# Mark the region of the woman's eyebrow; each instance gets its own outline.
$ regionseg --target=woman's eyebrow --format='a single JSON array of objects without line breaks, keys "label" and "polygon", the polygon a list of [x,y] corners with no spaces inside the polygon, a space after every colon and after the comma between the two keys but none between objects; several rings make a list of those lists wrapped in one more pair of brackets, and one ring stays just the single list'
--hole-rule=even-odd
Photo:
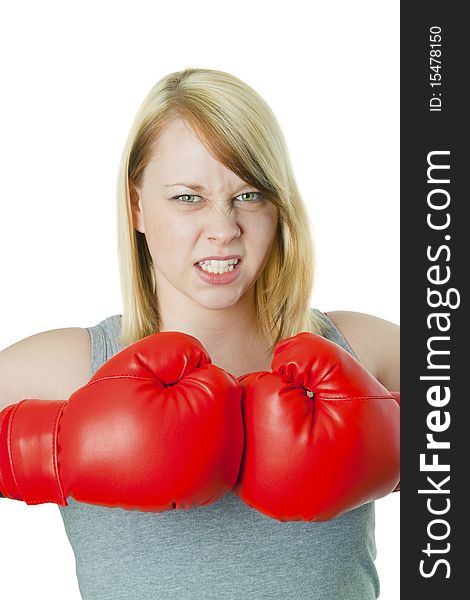
[{"label": "woman's eyebrow", "polygon": [[207,190],[202,186],[197,184],[191,183],[173,183],[171,184],[165,184],[164,188],[165,187],[174,187],[178,186],[187,187],[193,189],[197,191],[201,191],[205,192]]},{"label": "woman's eyebrow", "polygon": [[[164,187],[175,187],[180,186],[189,188],[199,192],[207,193],[207,192],[206,188],[202,185],[201,185],[194,183],[185,183],[181,182],[179,183],[165,184]],[[236,188],[237,189],[242,190],[248,188],[253,188],[253,186],[247,183],[245,183]]]}]

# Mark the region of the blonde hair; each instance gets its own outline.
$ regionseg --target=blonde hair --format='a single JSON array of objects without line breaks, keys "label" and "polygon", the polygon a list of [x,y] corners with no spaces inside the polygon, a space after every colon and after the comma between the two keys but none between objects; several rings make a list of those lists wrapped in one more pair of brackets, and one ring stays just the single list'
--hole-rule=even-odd
[{"label": "blonde hair", "polygon": [[309,307],[314,278],[314,253],[311,226],[294,178],[284,138],[273,112],[257,92],[236,77],[222,71],[199,68],[188,68],[163,77],[149,92],[136,115],[123,152],[119,171],[117,192],[118,250],[123,306],[121,325],[121,343],[125,346],[160,330],[156,283],[152,260],[144,234],[133,228],[131,197],[141,185],[144,172],[163,129],[175,118],[180,118],[190,125],[211,154],[227,168],[262,192],[278,209],[278,227],[270,258],[255,284],[255,297],[258,329],[272,341],[272,350],[277,342],[301,331],[320,332],[324,323]]}]

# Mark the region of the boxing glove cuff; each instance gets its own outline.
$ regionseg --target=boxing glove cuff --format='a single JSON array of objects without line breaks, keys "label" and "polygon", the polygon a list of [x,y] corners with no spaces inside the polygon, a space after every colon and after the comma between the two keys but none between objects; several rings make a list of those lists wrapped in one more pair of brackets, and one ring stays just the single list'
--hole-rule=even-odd
[{"label": "boxing glove cuff", "polygon": [[66,402],[27,399],[4,409],[0,415],[0,491],[9,499],[22,500],[31,505],[47,502],[68,506],[59,482],[57,458],[58,454],[57,441],[57,431],[59,420]]}]

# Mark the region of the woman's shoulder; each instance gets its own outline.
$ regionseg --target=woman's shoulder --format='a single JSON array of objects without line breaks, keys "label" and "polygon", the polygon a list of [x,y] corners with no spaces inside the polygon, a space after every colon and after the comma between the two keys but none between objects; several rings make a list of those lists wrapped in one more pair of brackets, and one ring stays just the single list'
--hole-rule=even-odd
[{"label": "woman's shoulder", "polygon": [[30,398],[50,400],[66,399],[74,391],[86,383],[89,376],[90,354],[90,339],[85,329],[78,327],[70,327],[44,331],[18,341],[0,352],[0,409],[7,405],[25,398]]},{"label": "woman's shoulder", "polygon": [[386,320],[369,314],[351,311],[328,311],[326,314],[347,341],[359,360],[367,369],[372,374],[389,390],[399,391],[400,383],[399,369],[400,353],[400,329],[398,325]]},{"label": "woman's shoulder", "polygon": [[91,344],[91,363],[90,370],[91,376],[104,363],[124,348],[121,342],[121,314],[115,314],[104,319],[95,325],[86,328],[90,336]]}]

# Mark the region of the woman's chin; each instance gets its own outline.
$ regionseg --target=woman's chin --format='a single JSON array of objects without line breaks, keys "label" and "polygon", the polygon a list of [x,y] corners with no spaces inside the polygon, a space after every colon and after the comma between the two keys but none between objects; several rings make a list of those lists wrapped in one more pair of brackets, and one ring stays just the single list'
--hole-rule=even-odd
[{"label": "woman's chin", "polygon": [[193,300],[203,307],[209,310],[224,310],[236,305],[240,298],[240,293],[233,290],[227,291],[217,290],[219,291],[200,294],[193,296]]}]

